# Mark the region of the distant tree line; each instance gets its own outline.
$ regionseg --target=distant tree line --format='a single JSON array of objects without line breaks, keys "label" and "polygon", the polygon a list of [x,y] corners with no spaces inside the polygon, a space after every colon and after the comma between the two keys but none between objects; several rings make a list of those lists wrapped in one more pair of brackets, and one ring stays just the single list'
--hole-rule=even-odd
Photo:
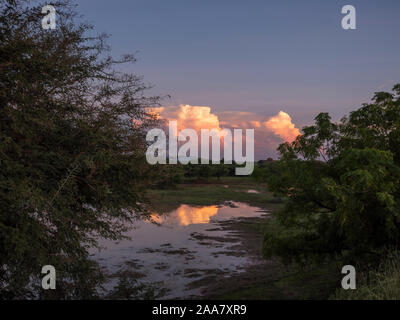
[{"label": "distant tree line", "polygon": [[198,164],[189,163],[184,165],[179,163],[174,165],[154,165],[164,172],[154,185],[154,187],[169,187],[186,182],[201,181],[207,181],[211,178],[215,178],[218,180],[224,177],[237,177],[235,173],[235,169],[239,165],[234,161],[230,164],[225,164],[223,158],[220,164],[201,164],[201,159],[198,159]]}]

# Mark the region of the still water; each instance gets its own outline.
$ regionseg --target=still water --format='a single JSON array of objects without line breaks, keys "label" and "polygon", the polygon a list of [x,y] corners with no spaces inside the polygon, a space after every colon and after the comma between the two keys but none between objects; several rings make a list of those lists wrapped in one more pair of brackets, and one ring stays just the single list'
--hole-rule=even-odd
[{"label": "still water", "polygon": [[[126,234],[130,239],[117,242],[109,241],[102,241],[101,245],[104,249],[93,253],[93,258],[98,261],[109,275],[113,275],[128,271],[140,276],[140,281],[145,283],[162,282],[162,286],[169,291],[163,298],[181,298],[201,295],[202,280],[213,275],[217,278],[224,277],[243,271],[245,266],[251,263],[250,259],[233,249],[240,241],[234,232],[222,229],[220,222],[245,217],[258,217],[266,213],[258,208],[246,204],[229,201],[222,205],[202,206],[181,205],[175,210],[163,215],[153,214],[150,221],[138,221],[132,226],[132,230]],[[118,277],[111,277],[105,288],[111,289],[118,281]]]}]

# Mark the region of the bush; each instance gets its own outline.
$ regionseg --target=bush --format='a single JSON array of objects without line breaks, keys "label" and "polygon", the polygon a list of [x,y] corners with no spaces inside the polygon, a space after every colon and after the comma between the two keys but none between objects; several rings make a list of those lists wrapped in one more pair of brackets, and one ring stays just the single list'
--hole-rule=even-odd
[{"label": "bush", "polygon": [[376,269],[360,276],[355,290],[348,290],[338,289],[331,299],[340,300],[400,300],[400,254],[398,251],[393,253]]}]

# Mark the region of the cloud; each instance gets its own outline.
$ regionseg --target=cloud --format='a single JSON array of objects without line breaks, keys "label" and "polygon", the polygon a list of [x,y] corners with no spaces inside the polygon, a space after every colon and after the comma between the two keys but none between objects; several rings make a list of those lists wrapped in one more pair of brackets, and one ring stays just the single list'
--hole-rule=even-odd
[{"label": "cloud", "polygon": [[153,108],[152,111],[158,113],[162,119],[171,120],[176,120],[178,125],[178,130],[186,128],[191,128],[197,131],[200,131],[200,129],[221,129],[220,124],[219,117],[215,114],[211,113],[211,107],[207,106],[201,106],[179,105],[181,106],[176,106]]},{"label": "cloud", "polygon": [[294,140],[300,133],[300,129],[296,128],[292,121],[291,117],[286,112],[280,111],[276,116],[272,117],[267,121],[262,124],[271,131],[279,136],[286,141],[290,142]]},{"label": "cloud", "polygon": [[217,114],[221,120],[221,124],[225,127],[235,128],[248,129],[255,129],[261,127],[261,123],[259,119],[264,117],[252,112],[236,111],[224,111]]},{"label": "cloud", "polygon": [[276,148],[284,141],[292,142],[301,132],[294,124],[289,114],[281,111],[276,115],[271,117],[264,116],[256,113],[244,111],[225,111],[217,113],[212,113],[210,106],[201,106],[181,105],[179,106],[172,106],[155,108],[151,111],[158,113],[161,119],[170,120],[176,120],[178,123],[178,129],[190,128],[195,129],[198,133],[202,129],[221,129],[225,128],[230,129],[255,129],[255,145],[256,159],[264,159],[269,156],[276,156]]},{"label": "cloud", "polygon": [[256,131],[261,132],[266,136],[273,134],[279,136],[282,140],[290,142],[294,140],[300,133],[300,131],[292,121],[290,115],[285,112],[281,111],[276,115],[270,118],[251,112],[230,112],[223,112],[219,114],[220,118],[222,119],[221,124],[234,128],[241,128],[245,129],[250,128],[254,128]]}]

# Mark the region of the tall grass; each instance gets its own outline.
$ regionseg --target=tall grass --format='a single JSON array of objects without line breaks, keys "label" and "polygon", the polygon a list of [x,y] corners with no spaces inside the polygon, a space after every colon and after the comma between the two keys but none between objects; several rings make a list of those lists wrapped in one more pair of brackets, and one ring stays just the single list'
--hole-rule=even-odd
[{"label": "tall grass", "polygon": [[332,298],[339,300],[400,300],[400,251],[396,251],[389,256],[377,269],[368,273],[368,276],[364,274],[357,282],[357,288],[354,290],[350,290],[338,289]]}]

